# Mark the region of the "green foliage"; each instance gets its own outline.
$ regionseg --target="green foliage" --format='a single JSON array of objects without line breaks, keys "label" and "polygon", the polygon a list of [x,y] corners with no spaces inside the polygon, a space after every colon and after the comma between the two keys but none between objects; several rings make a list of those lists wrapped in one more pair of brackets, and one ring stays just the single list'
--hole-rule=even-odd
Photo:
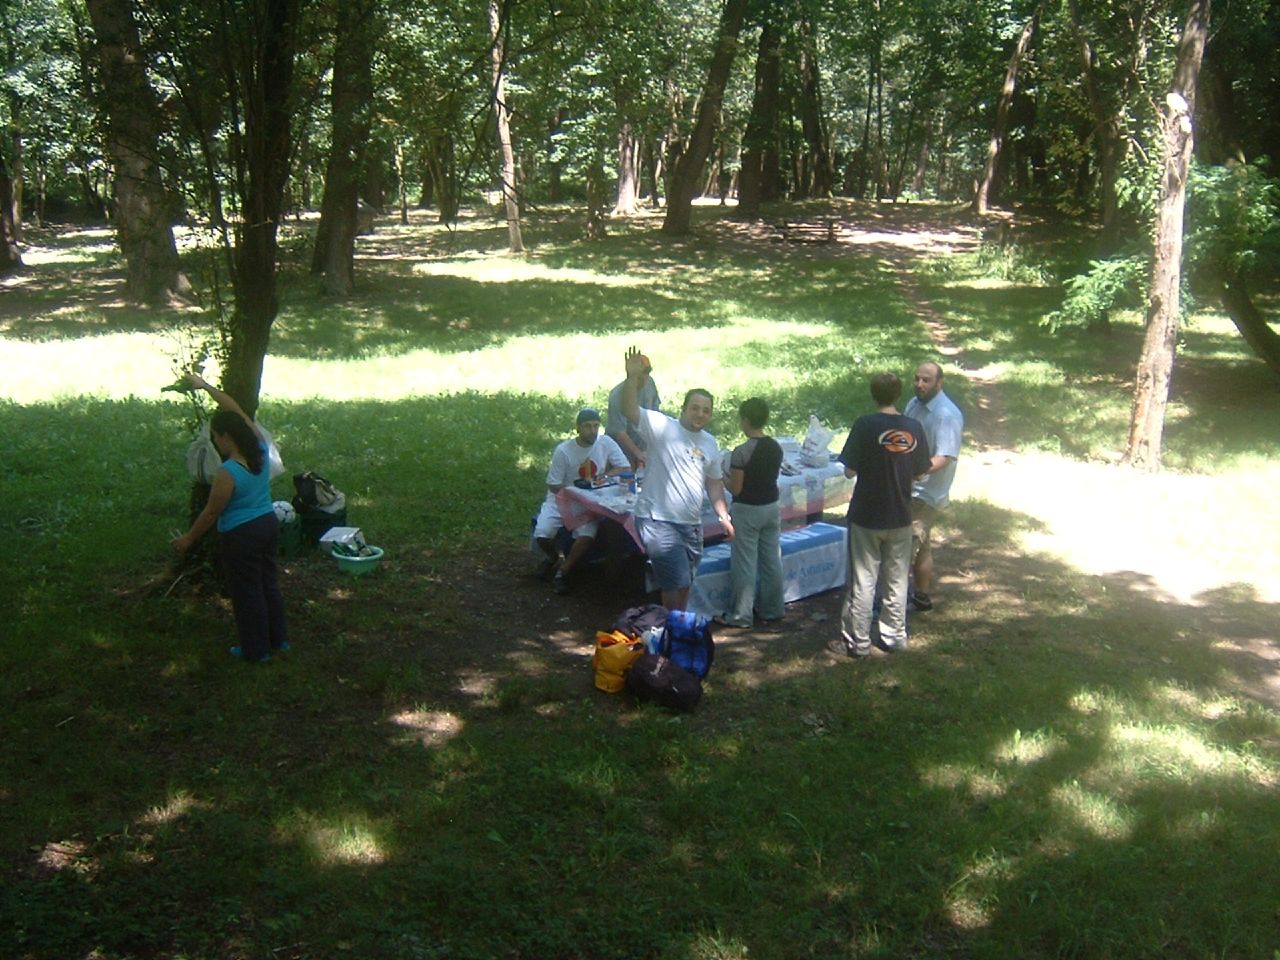
[{"label": "green foliage", "polygon": [[1189,176],[1185,254],[1192,270],[1226,270],[1248,276],[1259,274],[1266,276],[1280,261],[1280,179],[1267,178],[1260,163],[1246,164],[1233,163],[1216,166],[1194,163]]},{"label": "green foliage", "polygon": [[1086,271],[1069,278],[1064,282],[1065,296],[1061,307],[1045,315],[1040,322],[1053,333],[1067,327],[1092,327],[1107,322],[1112,311],[1140,306],[1143,281],[1149,276],[1150,268],[1149,253],[1132,253],[1090,262]]}]

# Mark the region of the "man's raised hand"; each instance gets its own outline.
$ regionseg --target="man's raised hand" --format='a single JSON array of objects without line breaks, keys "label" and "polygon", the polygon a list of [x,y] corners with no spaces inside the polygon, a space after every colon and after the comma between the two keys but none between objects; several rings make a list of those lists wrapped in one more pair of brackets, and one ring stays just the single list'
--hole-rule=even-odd
[{"label": "man's raised hand", "polygon": [[625,358],[625,368],[628,379],[635,380],[642,377],[645,369],[642,355],[637,347],[633,346],[626,351]]}]

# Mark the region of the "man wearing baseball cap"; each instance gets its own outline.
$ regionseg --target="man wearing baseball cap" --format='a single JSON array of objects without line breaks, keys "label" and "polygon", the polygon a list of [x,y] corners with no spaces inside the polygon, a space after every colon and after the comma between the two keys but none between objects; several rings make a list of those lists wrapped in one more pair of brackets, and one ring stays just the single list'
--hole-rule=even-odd
[{"label": "man wearing baseball cap", "polygon": [[584,408],[578,414],[576,420],[576,436],[559,444],[555,449],[546,479],[547,493],[535,524],[534,537],[545,555],[543,570],[548,573],[554,570],[553,588],[557,594],[568,593],[568,575],[592,546],[598,527],[598,522],[584,523],[571,532],[574,539],[568,555],[561,559],[556,540],[564,525],[556,501],[556,494],[563,488],[580,479],[593,482],[606,476],[616,475],[631,469],[625,454],[611,438],[600,434],[600,418],[596,409]]}]

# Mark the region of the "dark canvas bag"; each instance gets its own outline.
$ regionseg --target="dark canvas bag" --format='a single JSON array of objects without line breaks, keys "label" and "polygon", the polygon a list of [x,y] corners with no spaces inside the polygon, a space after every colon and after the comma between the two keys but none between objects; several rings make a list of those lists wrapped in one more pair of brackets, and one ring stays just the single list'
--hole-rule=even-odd
[{"label": "dark canvas bag", "polygon": [[341,494],[327,479],[311,471],[295,474],[293,478],[296,494],[293,504],[299,511],[327,507],[336,503]]},{"label": "dark canvas bag", "polygon": [[713,623],[709,617],[687,611],[672,610],[668,613],[659,653],[694,675],[700,680],[706,678],[714,659]]},{"label": "dark canvas bag", "polygon": [[637,658],[624,675],[625,686],[638,700],[652,702],[669,709],[684,711],[692,710],[702,697],[702,684],[698,678],[665,657],[649,654]]},{"label": "dark canvas bag", "polygon": [[658,604],[647,604],[626,609],[618,618],[614,625],[614,629],[634,637],[642,637],[653,628],[664,626],[667,620],[668,612],[666,608]]}]

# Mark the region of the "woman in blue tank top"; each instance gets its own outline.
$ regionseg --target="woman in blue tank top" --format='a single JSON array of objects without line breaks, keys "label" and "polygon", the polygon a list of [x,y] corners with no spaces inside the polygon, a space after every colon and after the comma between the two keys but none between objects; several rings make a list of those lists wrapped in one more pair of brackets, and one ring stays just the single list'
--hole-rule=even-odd
[{"label": "woman in blue tank top", "polygon": [[243,411],[233,398],[192,372],[187,378],[193,387],[205,390],[220,407],[210,420],[210,435],[224,462],[218,470],[207,503],[187,533],[172,540],[174,548],[183,554],[215,524],[218,530],[223,568],[231,598],[239,644],[230,648],[232,655],[247,662],[267,662],[272,650],[288,650],[287,627],[278,580],[279,523],[271,500],[267,445],[257,425]]}]

